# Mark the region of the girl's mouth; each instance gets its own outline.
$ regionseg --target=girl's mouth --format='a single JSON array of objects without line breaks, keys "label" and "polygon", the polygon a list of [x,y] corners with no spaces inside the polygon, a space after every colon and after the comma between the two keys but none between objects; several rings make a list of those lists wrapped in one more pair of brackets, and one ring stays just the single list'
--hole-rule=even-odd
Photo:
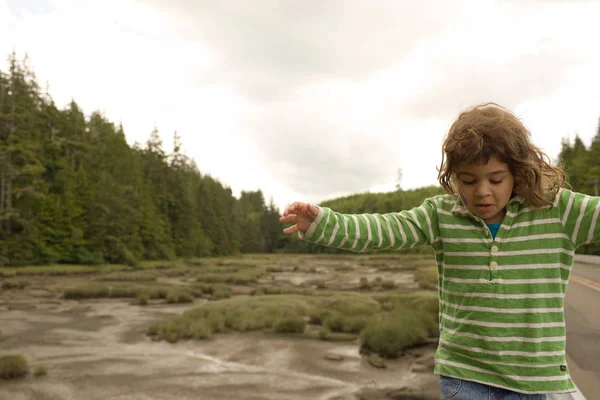
[{"label": "girl's mouth", "polygon": [[489,212],[491,210],[492,206],[493,205],[487,204],[480,204],[476,206],[480,211],[485,212]]}]

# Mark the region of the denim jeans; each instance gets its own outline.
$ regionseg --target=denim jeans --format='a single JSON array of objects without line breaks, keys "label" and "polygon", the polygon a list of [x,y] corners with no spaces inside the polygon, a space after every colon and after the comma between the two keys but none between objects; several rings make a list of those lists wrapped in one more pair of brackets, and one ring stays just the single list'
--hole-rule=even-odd
[{"label": "denim jeans", "polygon": [[440,376],[440,380],[441,400],[546,400],[546,394],[524,394],[483,384],[444,376]]}]

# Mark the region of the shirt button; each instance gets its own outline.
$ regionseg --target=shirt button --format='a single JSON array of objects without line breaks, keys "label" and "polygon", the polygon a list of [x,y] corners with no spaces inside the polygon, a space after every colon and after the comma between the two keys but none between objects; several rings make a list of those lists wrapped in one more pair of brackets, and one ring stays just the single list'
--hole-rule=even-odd
[{"label": "shirt button", "polygon": [[493,261],[490,265],[492,269],[496,269],[498,265],[497,262]]},{"label": "shirt button", "polygon": [[492,246],[491,248],[491,252],[493,253],[497,253],[498,251],[498,247],[496,246]]}]

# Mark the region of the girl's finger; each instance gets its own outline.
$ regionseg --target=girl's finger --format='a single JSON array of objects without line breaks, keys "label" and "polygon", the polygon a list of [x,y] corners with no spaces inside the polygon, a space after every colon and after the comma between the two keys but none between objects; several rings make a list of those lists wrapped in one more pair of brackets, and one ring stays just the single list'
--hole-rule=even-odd
[{"label": "girl's finger", "polygon": [[297,225],[293,225],[293,226],[287,228],[283,230],[283,233],[288,234],[290,234],[298,231],[298,227]]},{"label": "girl's finger", "polygon": [[298,205],[298,202],[294,202],[288,207],[286,209],[283,214],[283,216],[286,216],[292,213],[296,214],[295,213],[297,212],[295,212]]},{"label": "girl's finger", "polygon": [[279,222],[282,223],[293,222],[297,222],[297,215],[295,214],[289,214],[289,215],[282,217],[280,217]]}]

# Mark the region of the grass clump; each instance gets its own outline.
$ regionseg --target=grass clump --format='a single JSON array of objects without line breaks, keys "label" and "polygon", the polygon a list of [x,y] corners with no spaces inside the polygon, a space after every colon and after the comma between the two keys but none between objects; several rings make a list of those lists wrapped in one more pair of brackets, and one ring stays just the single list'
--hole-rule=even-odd
[{"label": "grass clump", "polygon": [[[298,329],[290,319],[304,318],[310,306],[308,299],[297,296],[280,296],[274,297],[259,296],[247,298],[234,298],[216,302],[205,303],[201,306],[185,312],[181,315],[170,318],[163,322],[152,326],[148,330],[148,334],[157,340],[177,341],[182,339],[199,338],[208,338],[215,333],[227,331],[251,331],[275,328],[275,324],[279,322],[278,329],[289,329],[293,326]],[[196,334],[199,329],[203,335]]]},{"label": "grass clump", "polygon": [[321,340],[325,340],[333,342],[342,342],[353,341],[357,339],[358,335],[350,333],[336,332],[329,332],[329,333],[326,338]]},{"label": "grass clump", "polygon": [[275,332],[282,333],[303,333],[306,327],[306,322],[303,318],[299,317],[285,317],[275,322],[273,327]]},{"label": "grass clump", "polygon": [[370,296],[350,294],[341,294],[322,299],[318,304],[319,307],[335,311],[341,314],[351,316],[356,316],[360,315],[365,316],[369,316],[374,315],[380,311],[381,307],[379,302]]},{"label": "grass clump", "polygon": [[316,288],[319,289],[326,289],[327,287],[326,282],[324,281],[318,281],[316,284]]},{"label": "grass clump", "polygon": [[148,305],[148,304],[150,297],[148,294],[144,293],[145,294],[139,294],[137,297],[137,304],[142,305]]},{"label": "grass clump", "polygon": [[294,294],[299,295],[310,296],[314,294],[314,290],[310,288],[301,288],[290,286],[264,286],[253,289],[251,293],[252,296],[265,295],[290,295]]},{"label": "grass clump", "polygon": [[14,354],[8,355],[0,356],[0,379],[13,379],[21,377],[26,375],[29,371],[29,366],[27,361],[25,357],[21,354]]},{"label": "grass clump", "polygon": [[372,288],[372,284],[370,283],[366,277],[361,277],[359,283],[359,288],[362,290],[367,290]]},{"label": "grass clump", "polygon": [[166,299],[169,288],[168,286],[152,286],[148,287],[145,287],[144,290],[139,292],[137,296],[141,295],[146,294],[148,295],[150,299]]},{"label": "grass clump", "polygon": [[135,298],[144,292],[144,288],[136,286],[114,286],[110,288],[108,297],[113,298]]},{"label": "grass clump", "polygon": [[192,294],[188,291],[183,290],[179,289],[172,289],[167,293],[167,297],[166,298],[167,302],[171,304],[176,303],[189,303],[193,302],[194,298]]},{"label": "grass clump", "polygon": [[45,265],[14,267],[0,267],[0,273],[3,277],[18,276],[50,275],[54,276],[77,275],[94,274],[119,271],[129,270],[131,267],[124,265],[61,265]]},{"label": "grass clump", "polygon": [[139,282],[144,282],[157,281],[158,275],[156,271],[148,270],[146,271],[124,272],[115,273],[111,273],[98,278],[98,280],[105,281],[109,281],[126,282],[130,281]]},{"label": "grass clump", "polygon": [[415,274],[415,279],[419,284],[420,288],[427,290],[438,290],[438,274],[437,267],[433,266],[428,266],[416,269]]},{"label": "grass clump", "polygon": [[246,256],[233,258],[218,258],[220,259],[214,263],[218,266],[239,267],[245,268],[254,267],[258,266],[264,262],[264,257],[253,257],[251,254]]},{"label": "grass clump", "polygon": [[63,295],[64,299],[83,299],[102,298],[109,297],[110,291],[110,287],[105,285],[95,284],[86,284],[75,287],[66,289]]},{"label": "grass clump", "polygon": [[317,306],[309,312],[309,323],[321,325],[329,331],[333,333],[345,333],[358,334],[364,329],[374,316],[378,314],[381,310],[379,302],[368,296],[358,295],[336,295],[318,302]]},{"label": "grass clump", "polygon": [[384,280],[381,282],[381,286],[383,289],[390,290],[396,288],[397,285],[395,281],[391,280]]},{"label": "grass clump", "polygon": [[321,340],[328,340],[329,336],[330,336],[331,332],[327,327],[323,327],[318,331],[318,335]]},{"label": "grass clump", "polygon": [[34,366],[34,376],[38,377],[40,376],[44,376],[48,373],[46,365],[42,364],[41,364]]},{"label": "grass clump", "polygon": [[319,339],[325,341],[335,341],[333,342],[351,341],[356,340],[358,336],[355,334],[339,332],[333,332],[326,327],[319,328],[318,335]]},{"label": "grass clump", "polygon": [[174,318],[165,323],[151,325],[147,331],[148,335],[158,340],[165,340],[170,343],[174,343],[182,339],[208,339],[211,334],[211,330],[206,321],[182,318]]},{"label": "grass clump", "polygon": [[227,273],[202,273],[196,277],[197,282],[212,283],[244,284],[255,283],[265,274],[259,270],[249,269],[243,269],[237,272]]},{"label": "grass clump", "polygon": [[231,297],[231,287],[227,285],[223,284],[211,284],[201,283],[199,284],[195,284],[192,288],[192,292],[198,293],[198,295],[205,296],[212,300],[218,300],[227,299]]},{"label": "grass clump", "polygon": [[419,313],[397,312],[376,319],[366,326],[361,336],[361,346],[368,351],[376,353],[384,357],[396,357],[406,348],[424,343],[431,333],[431,327],[437,323],[435,315],[425,312]]},{"label": "grass clump", "polygon": [[367,325],[371,319],[370,317],[366,316],[346,316],[338,314],[328,318],[324,321],[324,325],[333,332],[350,333],[360,333]]},{"label": "grass clump", "polygon": [[165,299],[169,303],[187,303],[192,302],[196,294],[200,297],[204,292],[198,288],[182,289],[169,286],[151,286],[123,285],[109,286],[96,283],[91,284],[86,284],[66,289],[63,295],[65,299],[84,299],[107,298],[127,298],[138,299],[138,304],[140,299],[146,299],[146,304],[149,299]]},{"label": "grass clump", "polygon": [[309,323],[319,325],[323,325],[327,319],[336,315],[336,312],[329,309],[323,308],[316,308],[309,311]]},{"label": "grass clump", "polygon": [[439,335],[438,324],[438,298],[435,292],[427,291],[422,292],[373,296],[374,298],[388,309],[392,310],[378,315],[370,321],[361,333],[361,345],[363,349],[373,352],[385,357],[395,357],[406,348],[424,343],[427,338]]},{"label": "grass clump", "polygon": [[26,280],[9,280],[2,283],[2,289],[7,290],[15,289],[19,290],[23,290],[23,289],[31,284],[31,282]]},{"label": "grass clump", "polygon": [[165,276],[170,277],[176,277],[185,276],[191,273],[191,270],[188,268],[182,267],[178,267],[165,271],[164,274]]},{"label": "grass clump", "polygon": [[381,304],[381,309],[385,311],[390,311],[394,310],[410,312],[416,312],[425,311],[437,315],[439,310],[439,300],[436,292],[428,291],[420,291],[422,292],[382,294],[373,295],[372,298]]}]

